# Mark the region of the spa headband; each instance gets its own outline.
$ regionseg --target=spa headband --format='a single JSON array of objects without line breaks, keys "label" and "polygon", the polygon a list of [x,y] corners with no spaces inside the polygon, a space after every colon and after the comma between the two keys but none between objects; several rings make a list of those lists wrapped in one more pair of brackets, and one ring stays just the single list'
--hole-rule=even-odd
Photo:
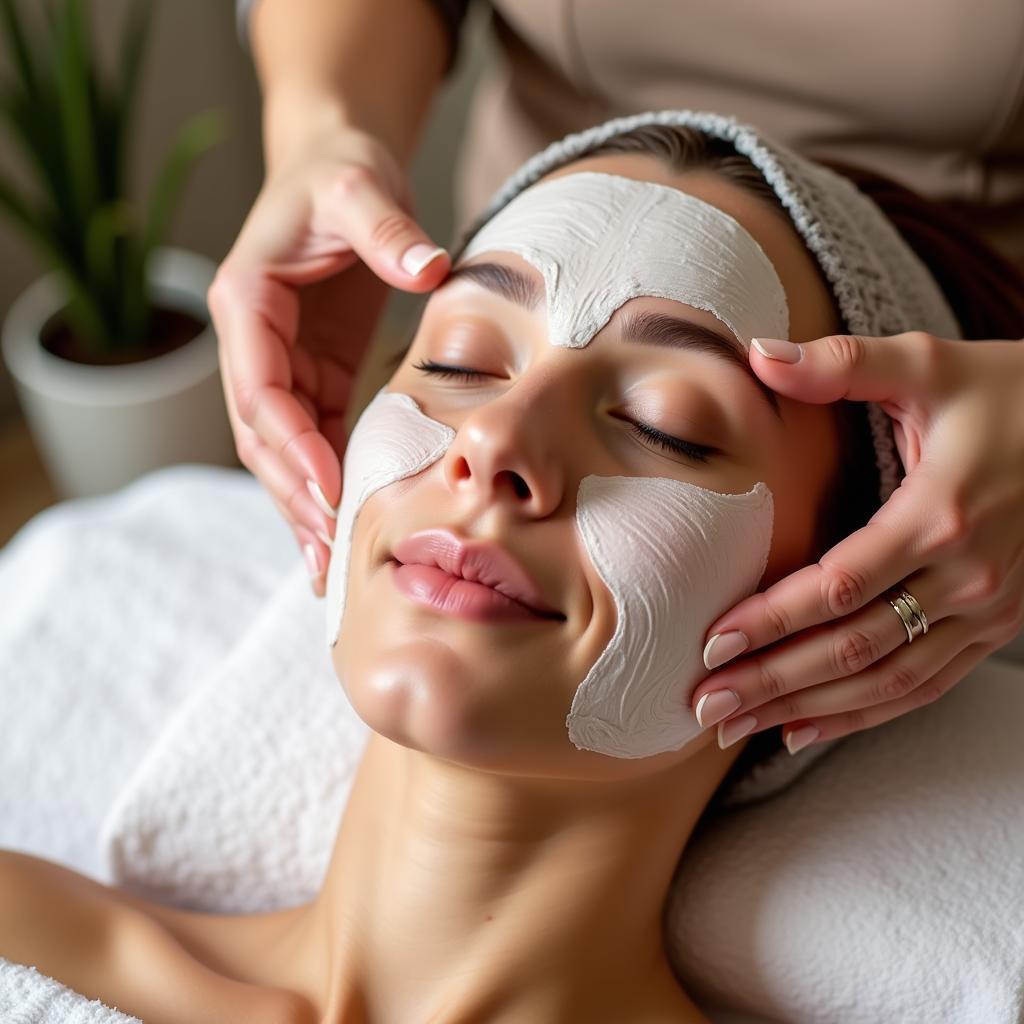
[{"label": "spa headband", "polygon": [[[664,110],[619,117],[560,139],[530,158],[501,185],[481,215],[470,225],[453,257],[453,263],[485,224],[524,190],[550,172],[581,157],[613,137],[646,125],[683,126],[729,143],[759,170],[778,198],[824,274],[849,333],[875,338],[919,329],[949,339],[961,338],[961,327],[933,275],[876,204],[845,177],[806,158],[735,118],[706,111]],[[791,756],[783,747],[731,783],[718,803],[725,808],[756,802],[785,789],[841,739],[815,743]],[[880,504],[885,502],[898,485],[903,472],[894,438],[892,420],[876,402],[864,403],[873,440],[880,483]]]},{"label": "spa headband", "polygon": [[[529,159],[505,181],[466,233],[452,261],[457,260],[468,241],[500,210],[526,188],[554,169],[580,158],[609,139],[644,125],[683,126],[731,143],[737,152],[750,160],[774,190],[827,279],[848,332],[874,338],[918,329],[950,339],[961,337],[961,327],[932,274],[877,205],[846,178],[806,158],[734,118],[705,111],[661,110],[616,118],[556,141]],[[866,408],[874,444],[880,481],[880,503],[884,503],[899,484],[902,472],[890,418],[876,403],[868,402]]]}]

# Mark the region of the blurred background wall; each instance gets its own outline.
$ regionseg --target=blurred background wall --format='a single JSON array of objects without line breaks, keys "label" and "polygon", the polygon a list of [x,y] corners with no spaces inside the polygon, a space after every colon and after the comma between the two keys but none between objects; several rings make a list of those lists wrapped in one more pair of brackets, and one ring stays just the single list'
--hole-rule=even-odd
[{"label": "blurred background wall", "polygon": [[[197,161],[167,238],[168,243],[199,251],[219,263],[229,250],[258,191],[263,173],[260,133],[260,96],[254,69],[236,34],[233,0],[154,0],[154,22],[145,66],[132,155],[136,195],[148,195],[164,153],[175,129],[192,113],[212,107],[223,108],[229,121],[227,137]],[[467,42],[459,63],[435,105],[411,174],[421,223],[442,244],[448,243],[452,220],[451,187],[452,152],[457,142],[471,87],[488,57],[485,9],[482,5],[468,29]],[[15,297],[46,269],[9,223],[0,218],[0,317],[4,316]],[[90,0],[93,37],[103,59],[109,62],[116,51],[126,0]],[[0,173],[20,186],[29,187],[19,153],[0,134]],[[0,363],[0,430],[19,414],[10,376]],[[380,333],[385,336],[402,333],[413,304],[398,301],[390,306]],[[20,0],[18,9],[39,15],[34,2]],[[0,54],[0,77],[7,70],[5,53]]]}]

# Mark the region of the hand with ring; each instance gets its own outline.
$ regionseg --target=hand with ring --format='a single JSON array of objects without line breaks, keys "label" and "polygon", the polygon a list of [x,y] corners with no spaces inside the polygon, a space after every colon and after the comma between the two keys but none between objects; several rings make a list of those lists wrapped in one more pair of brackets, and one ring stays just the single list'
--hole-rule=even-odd
[{"label": "hand with ring", "polygon": [[950,341],[917,331],[886,337],[831,336],[804,344],[762,339],[750,349],[750,366],[775,391],[804,402],[876,401],[892,419],[897,446],[906,472],[901,484],[864,527],[839,542],[817,561],[738,603],[712,623],[705,636],[705,665],[712,673],[694,689],[690,704],[703,727],[718,724],[718,743],[723,748],[752,733],[782,724],[789,752],[883,723],[940,698],[982,659],[1011,640],[1024,625],[1024,341]]}]

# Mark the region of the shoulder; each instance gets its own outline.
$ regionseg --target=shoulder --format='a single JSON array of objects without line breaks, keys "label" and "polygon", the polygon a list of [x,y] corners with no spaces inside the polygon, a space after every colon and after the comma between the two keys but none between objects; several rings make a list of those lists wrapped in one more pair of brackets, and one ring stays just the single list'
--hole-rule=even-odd
[{"label": "shoulder", "polygon": [[221,975],[215,968],[193,957],[165,924],[160,913],[149,913],[155,906],[56,863],[26,854],[0,849],[0,955],[12,962],[29,965],[78,993],[144,1019],[149,1024],[172,1024],[204,1018],[226,1022],[292,1021],[305,1019],[303,1002],[288,994]]},{"label": "shoulder", "polygon": [[110,911],[101,891],[104,887],[83,875],[44,859],[12,851],[0,850],[0,956],[13,961],[31,965],[67,984],[52,968],[60,969],[70,960],[93,968],[97,958],[103,955],[109,936]]}]

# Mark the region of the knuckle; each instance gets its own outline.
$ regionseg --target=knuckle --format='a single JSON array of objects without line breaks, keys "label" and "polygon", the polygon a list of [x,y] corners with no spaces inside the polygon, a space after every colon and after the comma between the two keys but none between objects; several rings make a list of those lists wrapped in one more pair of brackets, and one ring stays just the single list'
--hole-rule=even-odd
[{"label": "knuckle", "polygon": [[880,685],[878,695],[883,702],[902,698],[909,694],[919,687],[920,682],[915,673],[902,666],[895,666],[887,671],[883,676]]},{"label": "knuckle", "polygon": [[932,527],[927,545],[928,554],[941,555],[959,548],[971,534],[971,522],[964,500],[960,497],[954,497],[935,512],[932,518]]},{"label": "knuckle", "polygon": [[217,271],[206,292],[206,302],[212,316],[219,317],[228,294],[232,287],[231,280],[222,268]]},{"label": "knuckle", "polygon": [[966,589],[966,596],[976,601],[986,602],[995,599],[1002,591],[1006,578],[1006,574],[1000,564],[992,559],[984,558],[979,558],[974,561],[969,574],[969,579]]},{"label": "knuckle", "polygon": [[235,403],[240,417],[246,424],[251,426],[256,416],[259,402],[258,391],[251,387],[244,385],[237,385],[235,389]]},{"label": "knuckle", "polygon": [[831,658],[832,668],[840,675],[850,675],[862,670],[875,662],[880,654],[880,647],[876,638],[859,630],[851,630],[843,635],[831,648]]},{"label": "knuckle", "polygon": [[781,721],[792,721],[806,717],[805,716],[799,694],[793,693],[781,697],[778,706],[781,709],[782,715]]},{"label": "knuckle", "polygon": [[849,613],[863,606],[866,587],[864,579],[854,570],[819,562],[823,571],[821,603],[831,616],[838,617]]},{"label": "knuckle", "polygon": [[866,718],[862,710],[856,709],[845,713],[844,718],[844,732],[855,732],[864,730],[867,726]]},{"label": "knuckle", "polygon": [[409,233],[413,224],[407,216],[399,212],[395,212],[386,216],[378,222],[373,229],[370,238],[371,244],[377,248],[387,248],[403,236]]},{"label": "knuckle", "polygon": [[256,450],[256,446],[252,441],[246,440],[240,440],[236,442],[236,448],[239,459],[246,468],[255,473]]},{"label": "knuckle", "polygon": [[840,368],[847,370],[855,368],[864,361],[867,351],[867,344],[864,338],[858,335],[831,335],[822,340],[827,354]]},{"label": "knuckle", "polygon": [[771,665],[769,661],[760,661],[757,667],[758,677],[758,686],[765,699],[763,702],[777,699],[785,695],[786,689],[783,679]]},{"label": "knuckle", "polygon": [[990,617],[990,622],[1000,636],[1005,636],[1007,642],[1015,637],[1024,627],[1024,612],[1012,602]]},{"label": "knuckle", "polygon": [[908,351],[912,353],[920,376],[928,381],[937,379],[942,370],[946,354],[946,347],[942,340],[936,336],[925,331],[916,330],[907,332]]},{"label": "knuckle", "polygon": [[792,630],[792,622],[785,609],[776,605],[771,599],[764,597],[762,605],[763,616],[771,640],[777,640],[789,635]]},{"label": "knuckle", "polygon": [[334,174],[333,180],[335,193],[341,201],[347,201],[362,192],[375,181],[375,175],[368,166],[358,163],[350,163],[337,170]]}]

